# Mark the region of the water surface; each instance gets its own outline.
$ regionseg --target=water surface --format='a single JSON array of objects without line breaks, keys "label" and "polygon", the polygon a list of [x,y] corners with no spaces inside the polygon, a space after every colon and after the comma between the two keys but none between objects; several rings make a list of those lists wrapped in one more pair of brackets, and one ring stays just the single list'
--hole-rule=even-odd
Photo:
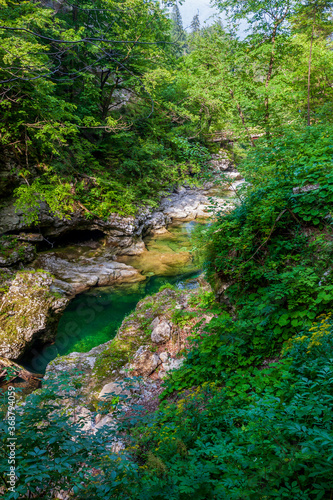
[{"label": "water surface", "polygon": [[193,279],[201,273],[191,254],[191,235],[194,229],[200,222],[193,221],[170,227],[166,233],[146,238],[145,243],[148,250],[139,256],[123,257],[118,260],[135,267],[141,271],[147,278],[144,282],[107,287],[95,288],[76,296],[66,309],[59,323],[57,335],[54,343],[41,349],[32,350],[33,358],[25,363],[29,368],[42,373],[49,362],[59,355],[64,355],[74,352],[87,352],[93,348],[114,338],[124,318],[134,310],[138,302],[146,296],[154,294],[165,284],[171,284],[179,288],[190,288],[197,287],[197,282]]}]

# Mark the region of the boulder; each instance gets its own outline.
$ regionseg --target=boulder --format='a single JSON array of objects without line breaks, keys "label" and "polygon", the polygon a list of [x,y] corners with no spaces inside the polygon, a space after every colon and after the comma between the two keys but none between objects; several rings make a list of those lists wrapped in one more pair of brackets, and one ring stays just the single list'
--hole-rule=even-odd
[{"label": "boulder", "polygon": [[162,321],[156,326],[155,326],[152,332],[151,337],[152,342],[156,343],[157,344],[162,344],[170,340],[171,336],[171,329],[170,324],[166,321]]},{"label": "boulder", "polygon": [[162,360],[162,354],[166,354],[168,355],[168,353],[163,353],[159,355],[163,362],[158,373],[158,377],[163,380],[168,374],[168,372],[175,370],[181,367],[184,362],[185,358],[183,358],[175,359],[165,355]]},{"label": "boulder", "polygon": [[232,182],[235,181],[242,180],[243,178],[243,176],[237,171],[233,172],[229,172],[224,175],[232,181]]},{"label": "boulder", "polygon": [[169,358],[167,362],[163,363],[162,368],[165,372],[167,372],[178,369],[179,368],[182,366],[185,360],[185,358],[179,358],[177,359]]},{"label": "boulder", "polygon": [[125,388],[125,382],[113,382],[106,384],[102,389],[98,396],[98,399],[102,401],[108,401],[113,400],[114,396],[121,395],[126,395],[126,396],[130,395],[130,391]]},{"label": "boulder", "polygon": [[227,152],[222,149],[221,149],[218,154],[213,154],[212,157],[211,161],[209,163],[211,168],[216,171],[219,172],[224,171],[230,168],[231,166],[231,162],[228,158],[228,156]]},{"label": "boulder", "polygon": [[159,317],[157,316],[152,322],[150,325],[150,327],[153,331],[154,329],[154,328],[158,326],[161,321]]},{"label": "boulder", "polygon": [[166,363],[169,358],[169,353],[167,352],[161,352],[163,353],[159,353],[159,356],[162,362],[162,363]]}]

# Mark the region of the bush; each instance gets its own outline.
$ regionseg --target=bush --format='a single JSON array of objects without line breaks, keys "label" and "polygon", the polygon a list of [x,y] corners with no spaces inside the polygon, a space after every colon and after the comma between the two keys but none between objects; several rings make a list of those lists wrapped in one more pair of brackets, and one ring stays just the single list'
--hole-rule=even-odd
[{"label": "bush", "polygon": [[333,323],[330,314],[320,319],[289,342],[280,360],[268,362],[259,369],[237,370],[218,383],[206,383],[194,390],[180,395],[175,403],[165,403],[163,408],[149,423],[137,430],[140,457],[151,464],[151,452],[155,457],[155,462],[163,465],[166,472],[155,477],[154,469],[145,470],[141,482],[142,494],[136,498],[181,499],[193,498],[200,499],[219,498],[243,500],[248,499],[312,499],[329,498],[333,491],[332,467],[333,447],[333,374],[331,353],[333,346]]}]

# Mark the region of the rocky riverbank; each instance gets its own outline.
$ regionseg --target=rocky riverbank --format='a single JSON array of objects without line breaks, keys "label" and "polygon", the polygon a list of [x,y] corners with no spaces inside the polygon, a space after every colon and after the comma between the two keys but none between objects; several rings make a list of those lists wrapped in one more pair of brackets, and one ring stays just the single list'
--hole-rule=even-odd
[{"label": "rocky riverbank", "polygon": [[[57,358],[48,365],[45,378],[57,380],[65,372],[75,383],[76,389],[73,398],[79,398],[82,412],[86,419],[87,429],[93,429],[114,419],[112,405],[115,396],[123,396],[127,398],[127,404],[140,403],[149,410],[156,406],[158,400],[157,396],[161,391],[161,383],[166,376],[183,364],[185,350],[190,347],[189,340],[195,330],[199,336],[206,323],[210,321],[212,315],[207,315],[202,307],[203,296],[212,291],[203,278],[197,278],[197,289],[191,290],[178,290],[168,287],[153,296],[147,297],[138,303],[136,310],[125,319],[114,339],[93,349],[86,353],[71,353],[70,355]],[[92,417],[99,403],[103,403],[104,410],[109,403],[110,413],[104,416],[101,424],[99,415]]]},{"label": "rocky riverbank", "polygon": [[11,283],[7,292],[3,296],[0,309],[0,356],[14,360],[20,359],[27,350],[36,342],[43,344],[53,341],[58,323],[62,313],[70,299],[56,291],[54,277],[45,271],[31,272],[30,271],[18,272]]},{"label": "rocky riverbank", "polygon": [[[218,187],[213,183],[209,183],[199,188],[181,187],[161,199],[160,206],[155,210],[145,208],[134,217],[122,217],[112,213],[107,220],[97,219],[88,219],[83,211],[75,212],[70,219],[59,219],[51,215],[46,207],[42,203],[38,228],[38,232],[25,224],[23,214],[15,212],[13,205],[7,204],[0,209],[0,232],[7,234],[2,237],[0,261],[0,272],[2,300],[0,312],[0,356],[18,361],[37,342],[43,344],[54,340],[59,319],[68,302],[77,294],[95,286],[107,286],[123,283],[133,283],[145,280],[150,270],[151,262],[139,268],[131,257],[140,256],[152,256],[145,244],[145,239],[148,235],[157,237],[168,232],[167,227],[175,222],[188,221],[209,217],[213,214],[210,209],[213,203],[218,208],[229,209],[233,200],[227,201],[241,180],[240,175],[236,172],[231,171],[226,173],[228,177],[223,186]],[[173,266],[176,261],[185,262],[188,256],[181,252],[171,256]],[[171,263],[162,262],[160,272],[168,274]],[[45,245],[53,247],[45,250]]]}]

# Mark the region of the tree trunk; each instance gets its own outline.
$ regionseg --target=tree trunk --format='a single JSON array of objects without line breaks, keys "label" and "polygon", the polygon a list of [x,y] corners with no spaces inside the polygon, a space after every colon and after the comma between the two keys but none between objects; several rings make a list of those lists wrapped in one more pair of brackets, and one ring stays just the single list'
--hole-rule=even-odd
[{"label": "tree trunk", "polygon": [[253,138],[252,138],[248,128],[246,125],[245,118],[240,105],[239,104],[237,100],[236,102],[232,89],[229,89],[230,94],[233,100],[235,101],[237,109],[243,125],[245,129],[249,139],[253,147],[255,147],[255,144]]},{"label": "tree trunk", "polygon": [[307,99],[307,125],[311,127],[311,119],[310,100],[311,80],[312,57],[313,46],[314,34],[316,15],[316,10],[315,8],[314,14],[312,30],[310,46],[309,60],[308,67],[308,78]]},{"label": "tree trunk", "polygon": [[266,78],[265,87],[266,92],[265,101],[265,119],[264,117],[266,132],[266,134],[269,138],[270,132],[269,120],[270,118],[269,106],[269,102],[268,93],[267,92],[269,83],[271,79],[273,70],[275,54],[275,48],[276,36],[278,25],[279,24],[275,24],[273,32],[271,41],[272,43],[272,49],[270,59],[269,66]]},{"label": "tree trunk", "polygon": [[280,19],[276,20],[273,30],[271,38],[272,48],[270,59],[269,66],[266,78],[265,87],[266,92],[265,101],[265,116],[266,134],[268,138],[270,135],[270,126],[269,121],[270,117],[269,104],[269,99],[267,91],[272,76],[275,57],[275,46],[278,27],[283,23],[287,16],[289,11],[289,7],[287,6],[286,10]]}]

